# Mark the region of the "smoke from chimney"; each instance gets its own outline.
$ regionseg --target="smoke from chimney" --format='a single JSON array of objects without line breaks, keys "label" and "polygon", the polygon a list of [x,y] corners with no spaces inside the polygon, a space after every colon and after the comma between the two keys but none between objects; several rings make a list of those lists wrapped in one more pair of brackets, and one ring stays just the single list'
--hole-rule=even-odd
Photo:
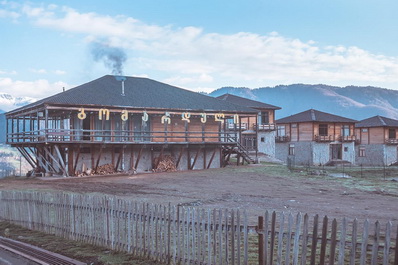
[{"label": "smoke from chimney", "polygon": [[126,60],[127,60],[127,56],[123,49],[115,47],[112,47],[106,44],[96,42],[92,44],[91,51],[93,57],[95,61],[99,62],[101,61],[103,62],[105,66],[111,70],[113,75],[122,75],[123,73],[123,65]]}]

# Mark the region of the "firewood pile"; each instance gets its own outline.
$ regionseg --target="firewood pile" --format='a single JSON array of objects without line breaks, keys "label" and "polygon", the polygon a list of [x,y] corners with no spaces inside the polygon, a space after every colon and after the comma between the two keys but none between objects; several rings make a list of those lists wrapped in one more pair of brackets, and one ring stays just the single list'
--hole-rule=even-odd
[{"label": "firewood pile", "polygon": [[98,166],[98,167],[95,173],[97,175],[107,175],[117,173],[117,172],[114,167],[114,165],[110,164],[104,164],[106,165]]},{"label": "firewood pile", "polygon": [[79,177],[97,175],[107,175],[117,173],[117,172],[112,164],[107,164],[99,166],[98,165],[97,171],[92,170],[94,169],[87,168],[85,164],[83,164],[81,173],[80,171],[77,172],[77,176]]},{"label": "firewood pile", "polygon": [[[156,157],[154,160],[154,165],[157,166],[154,170],[153,168],[153,172],[172,172],[177,171],[176,164],[173,157],[169,155],[166,155],[161,157]],[[160,161],[158,160],[161,159]]]}]

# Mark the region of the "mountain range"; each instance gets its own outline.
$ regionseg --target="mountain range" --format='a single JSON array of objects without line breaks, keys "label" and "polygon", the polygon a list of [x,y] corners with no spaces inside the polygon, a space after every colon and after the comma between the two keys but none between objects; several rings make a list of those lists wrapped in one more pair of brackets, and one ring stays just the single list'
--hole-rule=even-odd
[{"label": "mountain range", "polygon": [[326,85],[316,85],[294,84],[290,85],[281,85],[273,87],[263,87],[254,89],[250,89],[245,87],[223,87],[208,94],[215,97],[227,93],[263,102],[281,107],[283,109],[275,111],[277,119],[292,115],[309,109],[313,109],[357,120],[361,120],[367,118],[377,115],[384,116],[389,118],[398,119],[398,90],[392,90],[381,88],[368,86],[364,87],[354,86],[339,87]]},{"label": "mountain range", "polygon": [[[281,85],[273,87],[264,87],[252,89],[244,87],[222,87],[208,94],[214,97],[227,93],[263,102],[281,107],[281,109],[276,111],[276,119],[281,118],[307,110],[311,108],[357,120],[361,120],[367,118],[377,115],[385,116],[389,118],[398,119],[398,90],[392,90],[381,88],[368,86],[364,87],[354,86],[339,87],[320,84],[318,85],[296,84],[290,85]],[[23,97],[14,97],[10,94],[0,93],[0,143],[5,141],[5,118],[3,112],[31,103],[38,99]]]}]

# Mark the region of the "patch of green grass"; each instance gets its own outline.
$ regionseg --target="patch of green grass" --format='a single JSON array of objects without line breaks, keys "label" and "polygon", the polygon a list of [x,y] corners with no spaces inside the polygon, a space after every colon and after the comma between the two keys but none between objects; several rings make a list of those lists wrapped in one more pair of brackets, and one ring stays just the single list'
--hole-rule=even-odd
[{"label": "patch of green grass", "polygon": [[7,222],[0,222],[0,236],[5,236],[4,232],[8,227],[9,233],[9,238],[20,241],[40,247],[49,251],[55,252],[66,256],[89,264],[102,265],[119,265],[123,264],[138,265],[142,265],[146,264],[151,265],[161,264],[155,262],[138,258],[126,253],[112,251],[108,249],[80,242],[69,240],[40,232],[27,229],[20,226],[11,224]]}]

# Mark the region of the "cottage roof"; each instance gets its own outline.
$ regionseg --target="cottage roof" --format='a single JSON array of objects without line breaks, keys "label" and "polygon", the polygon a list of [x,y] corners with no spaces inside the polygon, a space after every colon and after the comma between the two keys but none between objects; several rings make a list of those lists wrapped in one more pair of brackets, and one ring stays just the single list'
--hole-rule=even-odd
[{"label": "cottage roof", "polygon": [[276,123],[289,123],[310,122],[334,122],[349,123],[353,123],[357,121],[355,120],[327,113],[312,109],[309,109],[309,110],[302,112],[283,118],[276,120]]},{"label": "cottage roof", "polygon": [[398,127],[398,120],[392,119],[377,115],[377,116],[372,117],[359,121],[355,126],[359,128],[366,127]]},{"label": "cottage roof", "polygon": [[[217,99],[212,97],[173,86],[146,78],[136,77],[120,77],[111,75],[107,75],[102,77],[68,90],[41,100],[8,113],[12,113],[27,108],[31,108],[45,104],[83,106],[108,106],[128,108],[188,110],[205,111],[226,111],[233,112],[256,113],[253,109]],[[125,96],[121,96],[122,90],[122,79],[124,79],[124,86]]]},{"label": "cottage roof", "polygon": [[217,97],[215,98],[219,99],[234,103],[242,106],[245,106],[258,109],[270,109],[277,110],[281,109],[280,107],[265,103],[258,101],[253,100],[233,95],[227,93]]}]

